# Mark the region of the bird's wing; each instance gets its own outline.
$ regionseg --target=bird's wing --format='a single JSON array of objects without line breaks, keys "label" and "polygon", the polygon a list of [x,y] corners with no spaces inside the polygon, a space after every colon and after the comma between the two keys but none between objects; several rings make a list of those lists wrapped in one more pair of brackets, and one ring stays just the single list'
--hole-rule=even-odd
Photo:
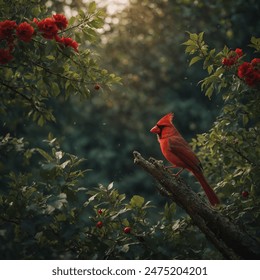
[{"label": "bird's wing", "polygon": [[199,159],[198,158],[192,150],[187,142],[181,137],[174,137],[174,139],[169,139],[169,150],[183,162],[186,166],[186,168],[195,172],[201,172],[202,170],[202,166]]}]

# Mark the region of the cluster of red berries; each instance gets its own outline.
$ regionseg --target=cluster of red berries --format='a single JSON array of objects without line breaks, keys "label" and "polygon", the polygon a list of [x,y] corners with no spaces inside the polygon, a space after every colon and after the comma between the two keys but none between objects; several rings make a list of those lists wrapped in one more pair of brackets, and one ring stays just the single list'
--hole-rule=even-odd
[{"label": "cluster of red berries", "polygon": [[243,56],[243,53],[242,49],[237,48],[235,51],[231,51],[228,57],[222,59],[222,64],[225,66],[230,67],[234,65],[238,66],[237,68],[237,76],[243,80],[247,85],[252,87],[258,85],[256,84],[260,84],[260,59],[258,58],[254,58],[250,63],[248,62],[243,62],[242,64],[238,65],[238,62],[239,58]]},{"label": "cluster of red berries", "polygon": [[232,66],[236,63],[239,58],[243,56],[243,52],[242,49],[237,48],[235,51],[230,52],[229,56],[227,58],[223,58],[222,60],[222,64],[226,66]]},{"label": "cluster of red berries", "polygon": [[[96,224],[97,229],[98,228],[102,228],[103,226],[103,222],[102,221],[98,221]],[[100,215],[102,215],[103,211],[102,209],[98,209],[97,213]]]},{"label": "cluster of red berries", "polygon": [[69,47],[73,48],[78,53],[78,43],[69,37],[59,37],[58,32],[65,29],[68,25],[68,21],[66,17],[62,14],[56,14],[51,17],[40,20],[34,18],[32,22],[23,22],[18,24],[14,21],[10,20],[0,21],[0,64],[6,64],[14,58],[12,54],[15,48],[15,45],[18,40],[28,43],[32,40],[33,37],[39,34],[46,39],[53,40],[60,44],[61,47]]},{"label": "cluster of red berries", "polygon": [[258,84],[260,84],[260,58],[255,58],[249,63],[250,62],[245,62],[238,67],[238,77],[244,80],[246,84],[250,86],[254,86]]},{"label": "cluster of red berries", "polygon": [[[131,227],[127,226],[128,227],[124,227],[123,232],[126,234],[130,234],[131,232]],[[100,229],[101,228],[103,227],[103,223],[102,221],[98,221],[96,224],[96,227]],[[102,209],[100,209],[96,212],[100,215],[102,215],[103,212]]]}]

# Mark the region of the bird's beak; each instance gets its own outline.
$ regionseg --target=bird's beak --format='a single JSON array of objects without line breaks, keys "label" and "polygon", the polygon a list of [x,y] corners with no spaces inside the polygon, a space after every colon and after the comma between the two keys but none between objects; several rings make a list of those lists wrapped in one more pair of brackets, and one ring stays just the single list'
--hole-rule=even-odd
[{"label": "bird's beak", "polygon": [[159,134],[160,132],[160,128],[156,125],[149,131],[152,133]]}]

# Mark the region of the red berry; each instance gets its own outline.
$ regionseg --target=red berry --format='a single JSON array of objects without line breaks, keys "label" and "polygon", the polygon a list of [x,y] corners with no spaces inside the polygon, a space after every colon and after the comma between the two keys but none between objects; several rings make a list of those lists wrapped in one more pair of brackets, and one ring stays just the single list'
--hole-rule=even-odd
[{"label": "red berry", "polygon": [[246,198],[249,196],[249,192],[247,191],[242,191],[242,195],[245,199]]},{"label": "red berry", "polygon": [[98,215],[99,213],[100,215],[103,213],[102,209],[99,209],[98,211]]},{"label": "red berry", "polygon": [[123,230],[125,234],[129,234],[131,232],[131,228],[129,227],[125,227],[124,230]]},{"label": "red berry", "polygon": [[103,225],[102,221],[98,221],[96,225],[97,228],[102,228],[103,226]]},{"label": "red berry", "polygon": [[100,89],[100,85],[99,84],[95,84],[94,88],[95,90],[99,90]]}]

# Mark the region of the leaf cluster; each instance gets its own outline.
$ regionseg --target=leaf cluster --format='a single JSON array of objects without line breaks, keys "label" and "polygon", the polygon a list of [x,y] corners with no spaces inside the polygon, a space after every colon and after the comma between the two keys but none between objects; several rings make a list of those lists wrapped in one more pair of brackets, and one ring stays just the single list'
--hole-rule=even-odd
[{"label": "leaf cluster", "polygon": [[[2,97],[0,111],[8,116],[9,112],[17,107],[22,108],[23,118],[31,118],[41,126],[47,121],[55,121],[51,100],[58,98],[67,99],[72,96],[78,95],[82,98],[89,97],[91,93],[95,92],[95,84],[100,84],[104,89],[109,88],[112,84],[120,81],[120,78],[104,69],[98,65],[96,54],[88,48],[80,49],[78,54],[71,48],[63,48],[56,42],[52,40],[47,40],[38,35],[30,43],[17,42],[14,58],[12,62],[0,68],[0,82]],[[83,41],[87,40],[90,44],[97,35],[95,30],[103,25],[103,20],[104,14],[101,10],[97,9],[95,3],[90,3],[87,14],[79,10],[79,14],[70,19],[70,26],[65,30],[59,32],[58,36],[69,36],[74,35],[78,41]],[[1,17],[7,17],[7,14],[2,14]],[[16,15],[10,14],[10,19]],[[39,14],[42,9],[39,8]]]},{"label": "leaf cluster", "polygon": [[[216,53],[215,49],[210,50],[203,39],[203,33],[198,34],[190,34],[190,39],[183,44],[186,46],[186,52],[193,56],[190,65],[202,59],[204,69],[206,69],[208,74],[201,82],[201,88],[209,98],[215,92],[221,96],[223,100],[223,106],[220,114],[209,132],[199,135],[193,141],[193,147],[199,149],[199,155],[204,163],[206,173],[210,176],[211,180],[216,183],[216,189],[226,205],[223,210],[227,214],[233,218],[250,232],[253,236],[257,236],[260,214],[259,208],[260,198],[259,200],[260,148],[259,144],[260,136],[259,107],[260,103],[259,88],[259,83],[252,87],[248,86],[243,80],[238,77],[237,70],[240,64],[246,59],[246,55],[238,59],[234,65],[230,66],[226,66],[222,64],[222,59],[229,56],[232,51],[225,46],[222,51]],[[252,37],[250,47],[255,48],[254,55],[259,54],[259,38]],[[248,191],[248,196],[242,194]]]}]

